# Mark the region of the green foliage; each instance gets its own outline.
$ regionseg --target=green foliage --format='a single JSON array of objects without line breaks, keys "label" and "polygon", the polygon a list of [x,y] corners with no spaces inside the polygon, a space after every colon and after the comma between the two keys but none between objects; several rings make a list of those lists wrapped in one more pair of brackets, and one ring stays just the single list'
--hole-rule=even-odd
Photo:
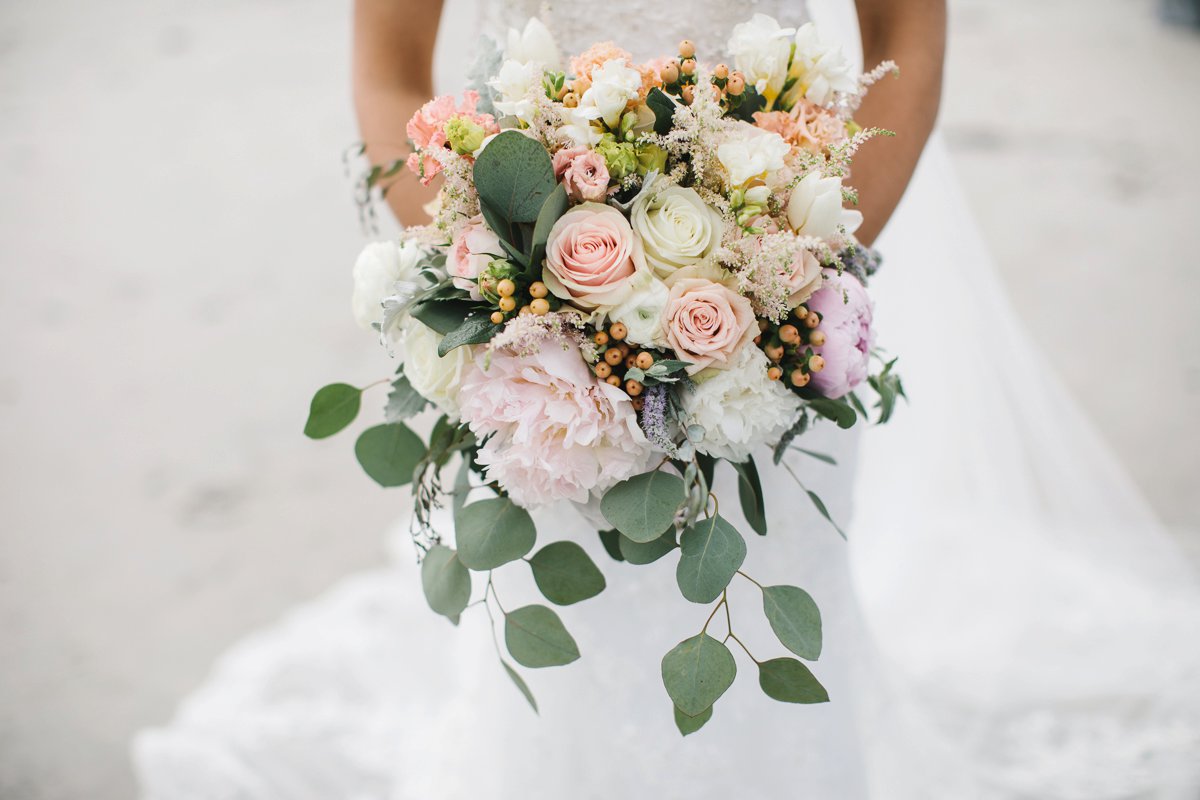
[{"label": "green foliage", "polygon": [[403,364],[397,372],[397,376],[392,382],[385,409],[385,421],[390,422],[399,422],[412,417],[418,414],[431,404],[414,389],[403,371]]},{"label": "green foliage", "polygon": [[522,250],[519,223],[535,223],[545,201],[555,190],[557,186],[549,154],[541,144],[516,131],[504,131],[491,141],[476,160],[474,167],[474,182],[479,195],[482,211],[489,225],[497,235]]},{"label": "green foliage", "polygon": [[828,693],[811,672],[803,663],[795,659],[784,657],[766,661],[759,664],[759,683],[765,694],[778,701],[805,704],[825,703],[829,701]]},{"label": "green foliage", "polygon": [[543,595],[556,605],[569,605],[596,596],[605,589],[606,583],[603,575],[583,549],[575,542],[561,541],[547,545],[529,559],[534,579]]},{"label": "green foliage", "polygon": [[464,506],[456,516],[455,523],[459,557],[468,568],[475,570],[490,570],[525,556],[533,547],[536,542],[536,529],[530,514],[507,498],[491,498]]},{"label": "green foliage", "polygon": [[869,383],[879,396],[877,407],[880,411],[876,424],[883,424],[889,421],[894,411],[897,399],[902,397],[907,399],[900,377],[892,371],[897,359],[892,359],[884,364],[883,370],[877,375],[872,376],[868,379]]},{"label": "green foliage", "polygon": [[415,469],[425,456],[426,448],[421,439],[402,422],[382,424],[368,429],[361,434],[355,444],[356,457],[366,473],[382,487],[402,486],[412,481]]},{"label": "green foliage", "polygon": [[697,731],[701,728],[711,719],[713,712],[713,707],[711,706],[698,715],[694,716],[689,716],[685,714],[677,707],[674,708],[674,717],[676,725],[680,732],[685,737]]},{"label": "green foliage", "polygon": [[831,466],[836,466],[837,464],[836,460],[827,454],[821,453],[796,446],[791,448],[801,453]]},{"label": "green foliage", "polygon": [[763,586],[763,609],[770,626],[782,644],[792,653],[809,660],[818,660],[822,648],[822,625],[819,609],[809,594],[799,587],[785,585]]},{"label": "green foliage", "polygon": [[655,87],[647,94],[646,104],[655,115],[654,132],[659,135],[666,135],[673,128],[673,118],[677,105],[670,97],[659,88]]},{"label": "green foliage", "polygon": [[505,639],[507,648],[515,660],[523,666],[534,668],[565,665],[578,659],[580,655],[576,642],[568,632],[555,612],[546,606],[530,605],[508,612],[505,621]]},{"label": "green foliage", "polygon": [[656,471],[635,476],[613,486],[602,498],[601,511],[605,519],[629,539],[639,543],[648,543],[658,538],[673,523],[675,515],[685,498],[684,482],[677,476],[663,471]]},{"label": "green foliage", "polygon": [[501,659],[501,663],[506,673],[522,694],[536,713],[540,713],[536,700],[524,679],[506,662]]},{"label": "green foliage", "polygon": [[[529,258],[529,263],[534,273],[540,273],[542,262],[545,256],[545,249],[549,234],[555,223],[568,210],[568,200],[565,184],[558,184],[554,190],[546,199],[539,211],[532,234]],[[540,274],[534,276],[540,279]]]},{"label": "green foliage", "polygon": [[620,545],[622,537],[619,532],[613,529],[597,531],[601,542],[609,556],[618,562],[625,561],[625,557],[621,553]]},{"label": "green foliage", "polygon": [[738,490],[743,514],[753,530],[760,535],[765,535],[767,531],[767,524],[765,510],[765,499],[757,469],[752,457],[743,463],[735,463],[731,462],[739,477]]},{"label": "green foliage", "polygon": [[823,500],[814,492],[806,488],[804,490],[812,503],[819,513],[830,523],[843,539],[847,538],[845,533],[836,522],[828,510]]},{"label": "green foliage", "polygon": [[426,598],[431,608],[437,613],[453,619],[459,616],[468,605],[471,591],[471,582],[469,570],[462,564],[454,550],[442,545],[435,545],[426,553],[421,566],[421,581]]},{"label": "green foliage", "polygon": [[732,525],[718,514],[710,518],[700,520],[684,531],[680,539],[681,553],[676,572],[677,582],[684,597],[694,603],[708,603],[720,596],[744,561],[747,550],[744,539]]},{"label": "green foliage", "polygon": [[857,419],[857,415],[851,404],[845,398],[833,399],[820,397],[810,399],[806,402],[810,408],[819,415],[835,422],[840,428],[849,429],[854,425]]},{"label": "green foliage", "polygon": [[687,716],[696,717],[711,707],[730,686],[736,675],[736,664],[732,654],[725,645],[703,632],[695,636],[684,640],[664,656],[661,667],[662,676],[665,688],[677,708]]},{"label": "green foliage", "polygon": [[459,328],[471,313],[482,308],[481,304],[472,301],[467,293],[455,287],[451,281],[447,280],[421,295],[409,309],[409,314],[439,334],[446,335]]},{"label": "green foliage", "polygon": [[631,565],[645,565],[658,560],[677,547],[674,530],[669,530],[656,539],[646,543],[639,543],[621,535],[619,541],[619,549],[622,556]]},{"label": "green foliage", "polygon": [[331,436],[345,428],[356,418],[361,406],[361,389],[342,383],[334,383],[321,388],[313,396],[304,430],[305,435],[313,439],[321,439]]},{"label": "green foliage", "polygon": [[664,359],[654,363],[651,367],[645,370],[633,366],[627,370],[625,378],[639,381],[647,386],[662,384],[676,383],[680,380],[687,366],[690,366],[691,362],[669,359]]},{"label": "green foliage", "polygon": [[483,344],[491,340],[504,326],[491,322],[489,313],[482,311],[474,311],[464,318],[458,326],[444,335],[438,345],[438,355],[444,357],[452,350],[463,345]]},{"label": "green foliage", "polygon": [[736,97],[730,97],[729,101],[731,105],[728,116],[750,123],[754,121],[753,117],[754,113],[763,109],[766,104],[765,98],[761,96],[753,85],[747,84],[742,94]]}]

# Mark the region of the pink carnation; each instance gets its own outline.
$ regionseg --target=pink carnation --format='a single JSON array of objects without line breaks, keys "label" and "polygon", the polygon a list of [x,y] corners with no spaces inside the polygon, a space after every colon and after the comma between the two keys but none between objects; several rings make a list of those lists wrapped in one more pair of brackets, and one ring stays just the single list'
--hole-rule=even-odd
[{"label": "pink carnation", "polygon": [[571,59],[571,69],[574,75],[574,91],[580,95],[591,86],[592,71],[612,59],[623,60],[628,64],[632,65],[633,61],[632,56],[628,51],[621,48],[611,41],[606,41],[594,44],[578,56]]},{"label": "pink carnation", "polygon": [[416,151],[408,157],[406,164],[409,169],[420,177],[423,184],[427,185],[442,171],[442,164],[428,152],[448,148],[446,127],[450,120],[456,117],[463,117],[483,127],[487,133],[496,133],[499,129],[492,115],[476,113],[476,107],[479,100],[479,93],[472,90],[464,93],[462,104],[456,107],[454,98],[449,95],[440,96],[424,104],[407,123],[406,132]]},{"label": "pink carnation", "polygon": [[624,392],[597,379],[587,367],[576,343],[565,338],[544,338],[536,352],[519,355],[504,349],[493,349],[479,359],[479,368],[464,380],[459,394],[460,414],[477,438],[486,440],[477,457],[489,480],[496,480],[520,506],[531,508],[566,499],[581,502],[646,469],[652,451],[636,420],[632,404]]},{"label": "pink carnation", "polygon": [[755,112],[754,117],[756,127],[776,133],[793,145],[812,152],[820,152],[829,147],[845,141],[847,137],[844,122],[834,114],[801,97],[790,112],[777,111],[767,112]]},{"label": "pink carnation", "polygon": [[558,150],[553,157],[553,166],[556,179],[565,184],[568,196],[575,202],[603,202],[607,194],[610,175],[603,157],[597,153],[585,147],[573,147]]},{"label": "pink carnation", "polygon": [[867,377],[870,350],[873,338],[872,325],[872,304],[862,284],[848,273],[839,274],[834,270],[825,270],[823,286],[808,299],[805,306],[823,316],[818,330],[825,334],[826,342],[812,349],[826,361],[822,371],[812,374],[811,386],[823,396],[833,398],[843,397]]}]

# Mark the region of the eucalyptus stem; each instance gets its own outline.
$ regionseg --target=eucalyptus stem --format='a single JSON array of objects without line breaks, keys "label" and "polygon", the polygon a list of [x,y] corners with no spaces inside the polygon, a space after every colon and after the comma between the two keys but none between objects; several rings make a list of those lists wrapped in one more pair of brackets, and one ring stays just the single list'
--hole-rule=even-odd
[{"label": "eucalyptus stem", "polygon": [[746,573],[739,569],[736,573],[752,583],[756,586],[761,590],[764,589],[763,585],[753,578]]},{"label": "eucalyptus stem", "polygon": [[759,660],[754,657],[742,640],[731,631],[730,631],[726,639],[731,638],[739,644],[748,657],[757,664],[762,664]]},{"label": "eucalyptus stem", "polygon": [[715,616],[722,606],[727,606],[727,598],[723,592],[722,598],[713,609],[701,630],[701,634],[704,634]]}]

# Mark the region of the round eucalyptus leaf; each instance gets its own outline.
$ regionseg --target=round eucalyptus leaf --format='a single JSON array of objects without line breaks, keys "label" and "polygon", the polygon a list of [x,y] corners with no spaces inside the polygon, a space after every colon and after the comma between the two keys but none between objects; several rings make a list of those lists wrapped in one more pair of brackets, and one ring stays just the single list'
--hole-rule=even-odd
[{"label": "round eucalyptus leaf", "polygon": [[701,728],[711,719],[713,712],[713,707],[711,706],[697,716],[691,717],[685,714],[677,707],[674,708],[674,716],[676,725],[680,732],[685,737],[697,731]]},{"label": "round eucalyptus leaf", "polygon": [[536,713],[540,713],[536,700],[524,679],[506,662],[501,659],[501,663],[507,674],[519,690]]},{"label": "round eucalyptus leaf", "polygon": [[414,470],[426,453],[425,445],[419,437],[402,422],[381,424],[364,431],[356,441],[355,450],[358,461],[368,475],[383,487],[396,487],[411,483]]},{"label": "round eucalyptus leaf", "polygon": [[617,484],[607,491],[601,501],[601,512],[608,521],[625,536],[638,543],[646,543],[657,539],[673,523],[675,515],[685,498],[684,482],[676,475],[661,470],[638,475]]},{"label": "round eucalyptus leaf", "polygon": [[736,675],[736,664],[732,654],[724,644],[704,632],[680,643],[663,658],[661,668],[664,685],[675,706],[687,716],[696,717],[711,707],[715,702],[731,685]]},{"label": "round eucalyptus leaf", "polygon": [[465,505],[456,517],[455,522],[459,558],[466,567],[475,570],[489,570],[523,557],[531,550],[536,542],[536,529],[530,514],[507,498],[492,498]]},{"label": "round eucalyptus leaf", "polygon": [[710,518],[699,520],[680,536],[681,556],[677,566],[677,582],[684,597],[695,603],[709,603],[716,599],[728,585],[746,557],[747,549],[744,539],[732,525],[717,514]]},{"label": "round eucalyptus leaf", "polygon": [[807,704],[829,702],[829,697],[825,689],[807,667],[801,662],[793,658],[783,657],[759,663],[759,680],[762,690],[771,698],[784,702]]},{"label": "round eucalyptus leaf", "polygon": [[529,559],[535,581],[543,595],[556,605],[569,605],[595,596],[604,590],[606,583],[603,575],[583,549],[575,542],[561,541],[547,545]]},{"label": "round eucalyptus leaf", "polygon": [[469,602],[471,590],[471,582],[469,570],[461,563],[455,551],[442,545],[435,545],[426,553],[421,566],[421,577],[423,590],[430,607],[437,613],[453,619],[462,613]]},{"label": "round eucalyptus leaf", "polygon": [[807,592],[795,586],[777,585],[762,588],[764,612],[774,632],[782,644],[793,653],[808,660],[818,660],[822,647],[822,629],[820,612],[815,602]]},{"label": "round eucalyptus leaf", "polygon": [[356,417],[360,410],[362,390],[344,383],[329,384],[317,391],[311,401],[309,414],[304,429],[305,435],[313,439],[322,439],[333,435],[348,426]]},{"label": "round eucalyptus leaf", "polygon": [[577,644],[565,628],[557,614],[546,606],[530,605],[509,612],[505,619],[505,639],[508,650],[514,659],[523,666],[533,668],[565,665],[577,660],[580,656]]},{"label": "round eucalyptus leaf", "polygon": [[619,534],[618,546],[621,555],[631,565],[645,565],[655,562],[677,547],[674,531],[670,530],[658,538],[647,543],[639,543]]}]

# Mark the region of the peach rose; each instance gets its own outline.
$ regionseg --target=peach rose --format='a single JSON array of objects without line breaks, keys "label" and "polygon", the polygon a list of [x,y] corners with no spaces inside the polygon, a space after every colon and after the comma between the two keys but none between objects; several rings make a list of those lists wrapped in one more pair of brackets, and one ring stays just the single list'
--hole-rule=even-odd
[{"label": "peach rose", "polygon": [[625,300],[631,289],[631,278],[646,269],[641,242],[622,213],[615,208],[598,203],[586,202],[569,210],[553,225],[547,241],[547,253],[543,281],[554,295],[582,309],[593,310],[618,304]]},{"label": "peach rose", "polygon": [[708,367],[725,368],[731,364],[737,351],[751,343],[758,329],[750,301],[724,285],[702,277],[684,277],[671,282],[668,300],[664,310],[663,325],[666,339],[680,360],[691,362],[686,372],[693,375]]},{"label": "peach rose", "polygon": [[789,290],[788,305],[793,308],[804,302],[820,287],[822,280],[822,268],[820,262],[812,252],[806,249],[798,250],[796,257],[791,264],[781,268],[780,275]]},{"label": "peach rose", "polygon": [[553,166],[556,178],[565,185],[568,196],[575,202],[585,201],[603,202],[607,193],[610,176],[605,160],[601,155],[585,147],[572,147],[559,150],[553,155]]}]

